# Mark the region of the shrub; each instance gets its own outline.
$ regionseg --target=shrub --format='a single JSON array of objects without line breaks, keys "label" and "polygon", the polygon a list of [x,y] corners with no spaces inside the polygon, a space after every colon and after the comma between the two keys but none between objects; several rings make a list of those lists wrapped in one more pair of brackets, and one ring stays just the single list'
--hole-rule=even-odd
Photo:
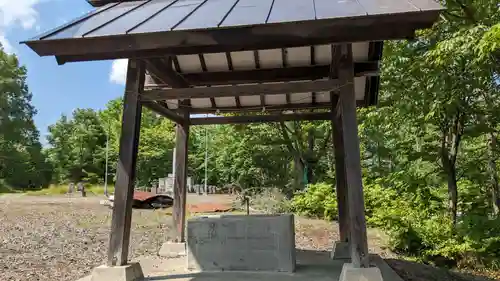
[{"label": "shrub", "polygon": [[252,197],[251,198],[250,204],[255,208],[266,213],[273,214],[287,213],[291,211],[290,202],[286,197],[280,190],[276,189],[272,189],[266,188],[260,193]]},{"label": "shrub", "polygon": [[308,185],[305,191],[295,194],[292,200],[291,206],[294,212],[305,216],[323,218],[329,220],[333,220],[338,218],[337,203],[335,194],[332,185],[324,183],[319,183],[317,184],[312,184]]}]

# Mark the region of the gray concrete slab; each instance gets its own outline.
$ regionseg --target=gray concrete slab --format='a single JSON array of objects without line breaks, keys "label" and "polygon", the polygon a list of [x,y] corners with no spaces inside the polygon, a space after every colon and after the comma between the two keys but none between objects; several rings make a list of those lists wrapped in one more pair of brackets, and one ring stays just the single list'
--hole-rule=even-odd
[{"label": "gray concrete slab", "polygon": [[[204,272],[187,270],[187,266],[186,257],[180,257],[167,259],[156,256],[144,257],[139,259],[145,277],[144,281],[252,281],[339,281],[343,265],[349,261],[343,260],[332,260],[330,257],[330,252],[324,252],[304,250],[296,250],[297,264],[295,273],[271,272]],[[403,281],[400,277],[386,264],[384,260],[377,255],[370,255],[371,263],[380,269],[384,281]],[[90,276],[80,280],[78,281],[90,281]]]},{"label": "gray concrete slab", "polygon": [[190,219],[187,224],[187,235],[188,265],[189,269],[205,271],[268,271],[293,272],[295,268],[295,252],[294,217],[291,213],[286,215],[228,215],[199,217]]}]

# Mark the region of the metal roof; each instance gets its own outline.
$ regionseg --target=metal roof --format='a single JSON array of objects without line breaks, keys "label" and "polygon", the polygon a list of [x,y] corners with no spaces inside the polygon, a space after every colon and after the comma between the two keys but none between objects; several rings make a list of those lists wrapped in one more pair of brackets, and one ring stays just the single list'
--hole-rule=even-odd
[{"label": "metal roof", "polygon": [[235,26],[277,23],[348,17],[361,17],[376,15],[420,12],[441,10],[441,6],[432,0],[149,0],[147,1],[136,1],[111,3],[90,13],[82,19],[78,19],[65,26],[60,27],[51,33],[40,36],[39,40],[46,40],[70,38],[88,38],[100,36],[120,35],[140,33],[172,31],[190,29],[200,29]]},{"label": "metal roof", "polygon": [[[84,16],[26,42],[34,50],[40,55],[52,55],[64,57],[62,61],[123,58],[138,54],[130,52],[145,51],[150,56],[159,53],[152,50],[162,49],[171,53],[196,53],[213,51],[215,47],[224,45],[234,49],[241,49],[238,43],[245,44],[247,49],[271,48],[280,42],[289,46],[311,45],[307,41],[317,44],[338,42],[375,41],[411,37],[416,29],[430,27],[437,18],[442,7],[433,0],[148,0],[111,3],[97,9]],[[257,44],[268,44],[262,48]]]}]

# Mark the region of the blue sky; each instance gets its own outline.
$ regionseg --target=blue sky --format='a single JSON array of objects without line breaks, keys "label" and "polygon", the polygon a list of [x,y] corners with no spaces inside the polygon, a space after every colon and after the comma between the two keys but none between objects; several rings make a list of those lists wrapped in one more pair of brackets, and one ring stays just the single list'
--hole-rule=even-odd
[{"label": "blue sky", "polygon": [[57,121],[62,114],[70,114],[75,108],[90,108],[99,109],[103,108],[109,100],[122,95],[126,66],[126,61],[108,61],[81,63],[69,63],[62,66],[58,65],[53,57],[40,57],[25,45],[20,45],[19,42],[35,36],[40,33],[58,26],[88,11],[93,8],[84,0],[0,0],[0,41],[7,52],[17,54],[21,64],[26,66],[28,70],[28,86],[33,95],[33,104],[39,113],[35,117],[35,122],[41,134],[41,141],[45,142],[47,127]]}]

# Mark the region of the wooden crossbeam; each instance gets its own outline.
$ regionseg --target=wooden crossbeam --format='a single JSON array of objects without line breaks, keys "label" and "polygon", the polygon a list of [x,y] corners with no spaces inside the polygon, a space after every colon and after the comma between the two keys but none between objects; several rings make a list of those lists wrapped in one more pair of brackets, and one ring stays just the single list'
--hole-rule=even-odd
[{"label": "wooden crossbeam", "polygon": [[175,122],[178,123],[182,123],[186,121],[176,112],[171,110],[167,108],[163,105],[157,102],[151,101],[143,101],[142,104],[154,112]]},{"label": "wooden crossbeam", "polygon": [[338,80],[332,79],[327,80],[306,81],[283,83],[268,83],[249,85],[237,85],[216,87],[192,88],[176,88],[161,90],[153,90],[145,91],[140,98],[143,100],[159,100],[180,99],[203,98],[228,97],[241,96],[247,96],[263,94],[269,95],[294,93],[320,92],[333,90],[339,88]]},{"label": "wooden crossbeam", "polygon": [[258,123],[274,122],[287,121],[306,121],[323,120],[327,120],[331,119],[331,113],[327,112],[316,112],[312,113],[306,113],[284,114],[258,115],[225,116],[217,117],[213,117],[191,118],[190,121],[191,125],[199,125],[222,124],[235,124]]},{"label": "wooden crossbeam", "polygon": [[150,74],[154,76],[160,80],[165,84],[167,84],[174,88],[180,88],[189,87],[189,83],[183,76],[183,75],[176,71],[172,67],[172,59],[170,56],[165,64],[160,61],[161,60],[155,59],[146,59],[147,69]]},{"label": "wooden crossbeam", "polygon": [[[306,66],[282,68],[245,70],[233,71],[203,72],[199,73],[186,73],[182,74],[183,78],[192,85],[199,86],[218,85],[239,84],[252,83],[283,82],[306,80],[315,80],[322,79],[330,76],[330,66],[326,65],[317,65],[313,66]],[[378,62],[357,62],[355,65],[355,77],[378,75],[379,66]]]}]

